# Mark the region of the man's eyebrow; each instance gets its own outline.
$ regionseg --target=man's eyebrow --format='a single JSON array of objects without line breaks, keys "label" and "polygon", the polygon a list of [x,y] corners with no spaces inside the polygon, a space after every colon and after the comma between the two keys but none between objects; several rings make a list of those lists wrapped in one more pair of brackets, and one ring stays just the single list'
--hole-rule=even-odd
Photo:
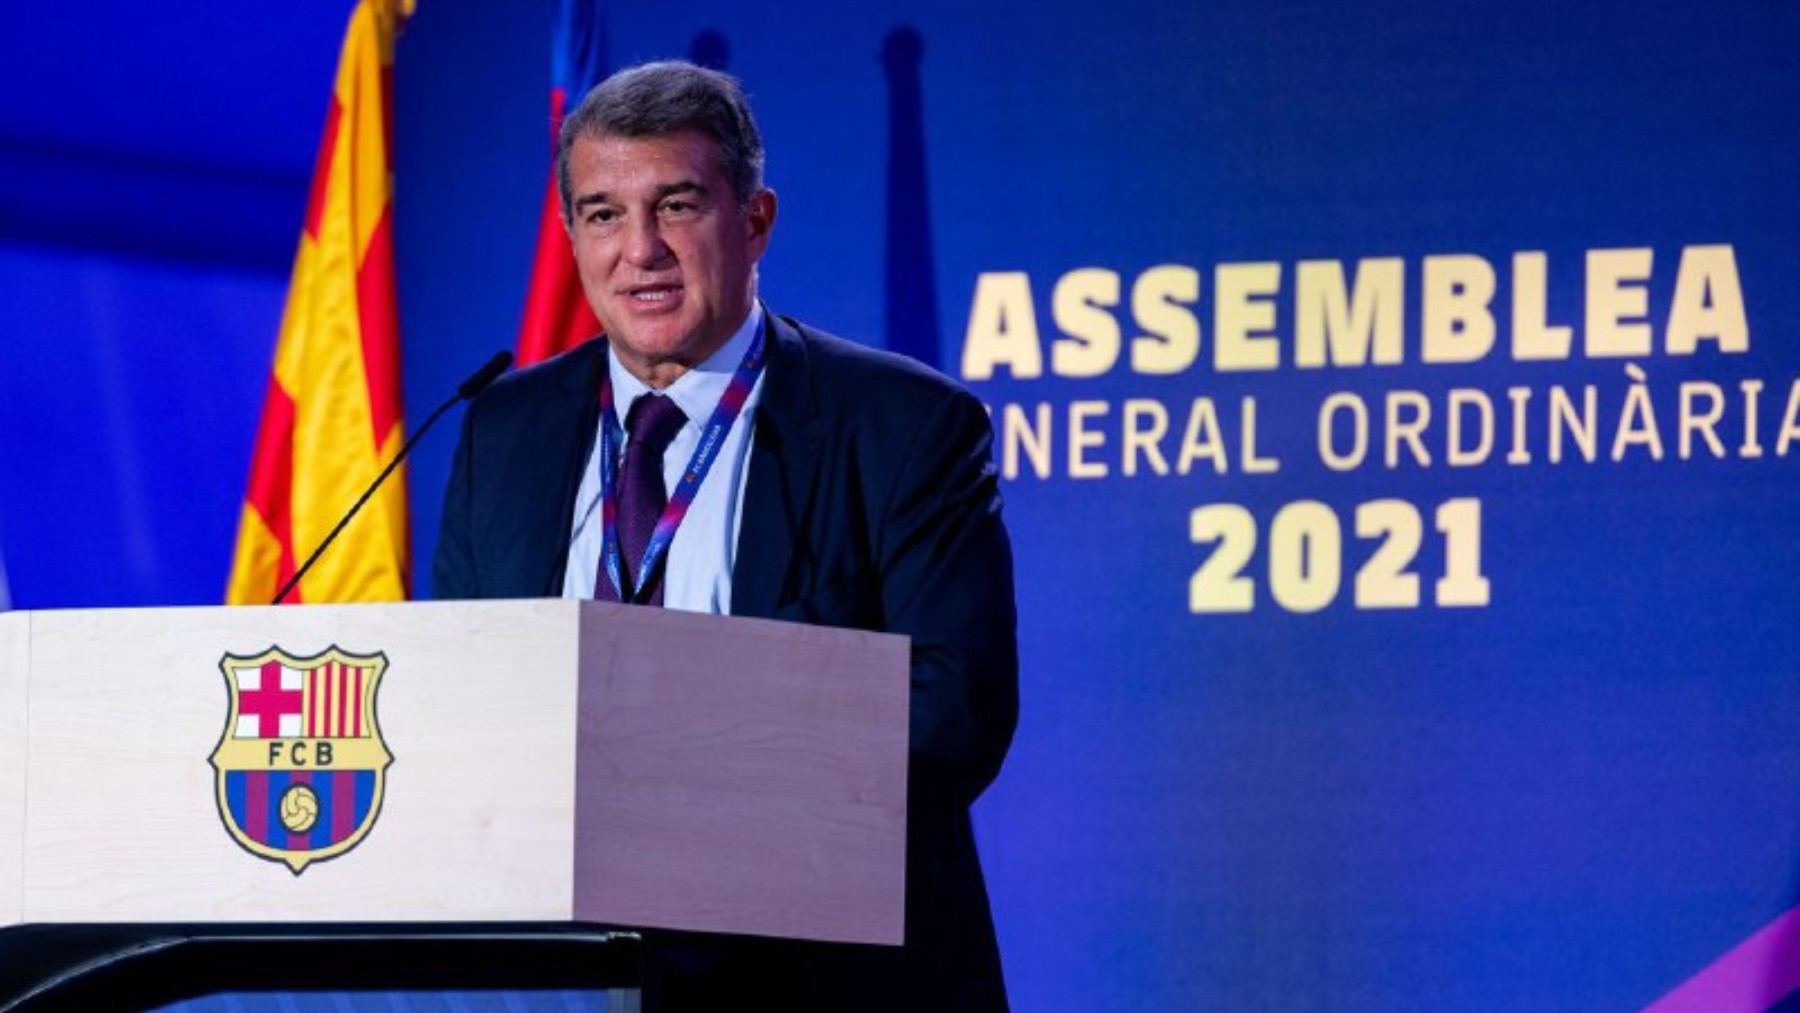
[{"label": "man's eyebrow", "polygon": [[[684,180],[659,186],[654,192],[654,200],[658,202],[670,196],[681,194],[692,194],[704,197],[710,194],[709,188],[696,180]],[[602,190],[579,196],[573,202],[574,209],[580,210],[594,205],[612,203],[612,198]]]},{"label": "man's eyebrow", "polygon": [[658,201],[677,194],[692,194],[704,197],[709,194],[708,188],[700,182],[693,180],[685,180],[660,186],[655,190],[655,196]]}]

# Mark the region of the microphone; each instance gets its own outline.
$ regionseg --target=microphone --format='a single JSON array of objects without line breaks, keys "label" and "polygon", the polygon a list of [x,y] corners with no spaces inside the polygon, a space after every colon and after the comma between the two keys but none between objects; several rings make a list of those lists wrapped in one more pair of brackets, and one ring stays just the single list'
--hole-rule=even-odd
[{"label": "microphone", "polygon": [[506,371],[513,361],[512,353],[504,350],[495,354],[478,370],[460,384],[455,394],[440,405],[406,441],[386,467],[274,597],[270,603],[277,606],[282,603],[356,514],[393,471],[409,454],[412,448],[443,414],[458,403],[472,399]]},{"label": "microphone", "polygon": [[[502,374],[512,364],[514,357],[511,352],[503,350],[495,354],[477,371],[458,386],[458,396],[439,409],[439,414],[457,400],[471,400]],[[421,428],[420,432],[431,425],[438,415],[434,414]]]}]

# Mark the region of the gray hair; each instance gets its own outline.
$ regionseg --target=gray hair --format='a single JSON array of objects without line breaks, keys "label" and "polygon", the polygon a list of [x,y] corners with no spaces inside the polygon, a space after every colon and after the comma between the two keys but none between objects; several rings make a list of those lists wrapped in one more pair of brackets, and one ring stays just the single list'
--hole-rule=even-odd
[{"label": "gray hair", "polygon": [[665,61],[644,64],[615,73],[589,92],[561,126],[556,153],[556,170],[565,223],[571,220],[573,185],[570,173],[570,153],[575,140],[584,137],[656,138],[695,128],[715,140],[722,169],[741,204],[763,190],[764,154],[760,135],[739,82],[732,76],[683,61]]}]

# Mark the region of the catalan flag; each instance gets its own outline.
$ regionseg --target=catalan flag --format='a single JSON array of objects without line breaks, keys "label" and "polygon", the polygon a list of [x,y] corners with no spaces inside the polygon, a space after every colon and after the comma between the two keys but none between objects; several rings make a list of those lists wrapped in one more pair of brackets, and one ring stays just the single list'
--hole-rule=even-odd
[{"label": "catalan flag", "polygon": [[[398,331],[392,246],[391,75],[396,32],[413,8],[413,0],[359,0],[346,30],[260,424],[227,594],[229,604],[267,603],[381,470],[403,440]],[[328,602],[400,600],[408,596],[409,538],[404,472],[383,485],[288,600]]]},{"label": "catalan flag", "polygon": [[563,225],[554,157],[557,137],[570,103],[577,103],[604,77],[604,26],[597,0],[559,0],[558,20],[553,34],[550,151],[553,158],[542,208],[533,270],[515,356],[519,365],[527,365],[573,347],[594,336],[601,329],[582,293],[570,244]]}]

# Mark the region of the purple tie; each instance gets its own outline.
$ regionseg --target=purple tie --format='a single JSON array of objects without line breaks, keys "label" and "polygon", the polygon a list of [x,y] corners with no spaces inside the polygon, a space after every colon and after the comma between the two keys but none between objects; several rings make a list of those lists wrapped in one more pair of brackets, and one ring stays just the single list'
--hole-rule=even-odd
[{"label": "purple tie", "polygon": [[[665,450],[688,419],[671,397],[644,393],[632,403],[626,418],[626,444],[619,474],[619,502],[617,518],[622,559],[620,568],[629,592],[645,577],[630,571],[639,564],[656,525],[668,503],[663,474]],[[602,559],[596,579],[596,600],[620,601]],[[651,575],[655,586],[646,604],[663,604],[663,581]]]}]

